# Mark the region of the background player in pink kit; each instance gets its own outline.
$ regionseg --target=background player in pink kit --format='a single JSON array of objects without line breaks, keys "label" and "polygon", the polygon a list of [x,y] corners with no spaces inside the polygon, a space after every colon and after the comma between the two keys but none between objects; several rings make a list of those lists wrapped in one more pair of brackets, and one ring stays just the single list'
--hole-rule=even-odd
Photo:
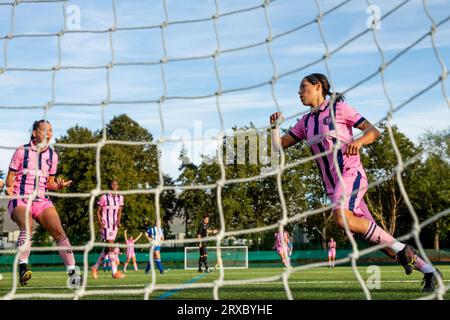
[{"label": "background player in pink kit", "polygon": [[[72,182],[59,178],[55,180],[58,162],[58,155],[49,144],[52,138],[52,125],[46,120],[34,121],[32,131],[31,140],[28,144],[18,147],[13,155],[9,166],[9,170],[6,180],[6,194],[11,196],[8,205],[8,211],[13,221],[18,225],[20,232],[17,243],[19,252],[19,279],[21,285],[26,285],[33,273],[28,268],[28,261],[30,253],[33,225],[33,219],[48,231],[58,246],[69,248],[64,250],[59,250],[59,254],[64,262],[72,284],[81,284],[82,276],[76,273],[75,261],[70,242],[64,231],[58,214],[52,202],[45,193],[48,190],[57,191],[69,186]],[[27,205],[30,205],[29,215],[26,214]],[[36,189],[37,195],[31,195]]]},{"label": "background player in pink kit", "polygon": [[[311,107],[310,112],[303,116],[289,132],[280,138],[277,120],[282,119],[281,111],[270,115],[270,122],[272,126],[272,143],[274,150],[285,149],[305,139],[311,150],[312,154],[327,153],[316,159],[327,194],[333,204],[333,219],[341,228],[345,228],[344,215],[351,232],[361,235],[366,240],[387,245],[384,251],[390,256],[395,258],[404,268],[406,274],[411,274],[415,268],[424,274],[424,291],[434,291],[437,280],[436,276],[439,271],[416,255],[413,247],[399,242],[383,229],[377,225],[363,200],[368,184],[365,172],[360,159],[359,151],[362,146],[373,143],[381,134],[378,130],[352,107],[344,101],[344,96],[334,92],[335,97],[333,105],[326,97],[331,95],[329,82],[324,74],[314,73],[305,77],[301,82],[298,93],[303,105]],[[363,131],[363,135],[354,141],[353,137],[352,128],[357,128]],[[343,144],[337,151],[337,166],[333,157],[333,150],[338,141]],[[341,173],[345,186],[345,195],[343,185],[339,181],[337,171]],[[331,110],[335,113],[333,118]]]},{"label": "background player in pink kit", "polygon": [[289,256],[289,243],[290,241],[288,233],[285,229],[283,233],[277,232],[274,234],[275,240],[274,247],[280,256],[284,265],[285,265],[285,269],[287,268],[291,268]]},{"label": "background player in pink kit", "polygon": [[328,260],[329,266],[330,268],[334,268],[335,259],[336,255],[336,243],[332,237],[331,237],[329,242],[328,243]]},{"label": "background player in pink kit", "polygon": [[[103,194],[97,203],[98,205],[97,216],[102,240],[112,244],[115,242],[121,219],[122,213],[122,209],[124,204],[123,195],[109,193],[107,194]],[[107,254],[110,262],[116,262],[116,255],[114,252],[114,246],[105,247],[98,259],[96,263],[91,269],[93,278],[97,280],[97,270]],[[116,263],[111,263],[112,277],[118,279],[125,277],[126,276],[119,271],[118,272]],[[111,190],[117,192],[119,188],[118,181],[112,180],[109,185]]]},{"label": "background player in pink kit", "polygon": [[136,271],[138,271],[138,267],[136,262],[136,258],[134,248],[135,241],[136,243],[142,235],[142,231],[135,240],[132,235],[128,239],[127,236],[127,230],[125,230],[124,235],[125,240],[127,245],[126,258],[126,260],[123,271],[126,272],[127,266],[131,259],[133,260],[133,264],[135,272]]}]

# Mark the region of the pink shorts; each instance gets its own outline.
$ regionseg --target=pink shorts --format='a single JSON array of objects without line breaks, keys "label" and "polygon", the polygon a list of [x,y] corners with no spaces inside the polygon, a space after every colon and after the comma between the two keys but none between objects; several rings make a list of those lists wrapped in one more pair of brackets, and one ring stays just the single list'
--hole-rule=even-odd
[{"label": "pink shorts", "polygon": [[336,249],[329,249],[328,252],[328,257],[335,257],[336,255]]},{"label": "pink shorts", "polygon": [[334,203],[333,209],[345,209],[353,212],[355,216],[365,218],[371,221],[375,222],[363,199],[364,195],[367,191],[368,183],[366,176],[355,169],[354,171],[344,172],[343,179],[345,186],[345,199],[344,196],[344,192],[342,184],[338,181],[334,190],[334,194],[330,196],[330,200]]},{"label": "pink shorts", "polygon": [[106,241],[110,240],[111,241],[115,241],[118,232],[118,228],[103,228],[101,231],[101,236],[102,240],[106,240]]},{"label": "pink shorts", "polygon": [[[54,206],[51,200],[47,198],[41,198],[33,200],[30,210],[31,215],[33,219],[37,220],[43,211]],[[28,202],[28,198],[23,198],[21,199],[13,199],[9,201],[8,206],[8,212],[12,220],[13,220],[12,214],[14,209],[17,207],[26,207]]]}]

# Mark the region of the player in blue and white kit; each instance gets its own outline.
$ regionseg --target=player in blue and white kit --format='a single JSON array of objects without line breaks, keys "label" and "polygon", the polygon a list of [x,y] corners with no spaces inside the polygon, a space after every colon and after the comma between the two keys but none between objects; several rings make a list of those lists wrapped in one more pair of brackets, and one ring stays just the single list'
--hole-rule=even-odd
[{"label": "player in blue and white kit", "polygon": [[[157,241],[161,242],[164,241],[164,230],[156,225],[153,226],[148,228],[145,234],[149,242],[153,241]],[[157,266],[159,270],[160,274],[163,274],[165,271],[161,262],[161,257],[160,255],[161,247],[159,243],[158,245],[154,247],[154,250],[153,259]],[[147,275],[151,267],[150,260],[149,258],[149,260],[146,267],[145,272]]]}]

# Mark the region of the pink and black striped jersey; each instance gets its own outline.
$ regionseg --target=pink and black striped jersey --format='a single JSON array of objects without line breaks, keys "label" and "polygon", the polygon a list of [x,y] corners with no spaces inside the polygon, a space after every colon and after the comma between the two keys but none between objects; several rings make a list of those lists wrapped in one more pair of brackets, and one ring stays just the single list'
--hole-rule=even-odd
[{"label": "pink and black striped jersey", "polygon": [[[338,182],[337,168],[342,173],[349,171],[358,170],[363,176],[365,173],[359,155],[345,155],[347,144],[354,142],[352,128],[357,126],[365,120],[355,109],[345,102],[336,102],[332,108],[334,109],[335,121],[332,120],[331,111],[329,104],[329,100],[325,100],[317,111],[313,111],[303,116],[288,133],[292,137],[297,141],[306,140],[313,154],[328,153],[316,159],[328,195],[332,195]],[[333,159],[333,147],[339,140],[342,144],[337,153],[337,167]]]},{"label": "pink and black striped jersey", "polygon": [[118,220],[118,216],[119,210],[124,204],[123,195],[115,194],[116,195],[110,194],[103,194],[97,203],[102,209],[102,220],[105,224],[107,229],[115,229]]},{"label": "pink and black striped jersey", "polygon": [[[49,176],[56,175],[58,160],[58,155],[50,146],[38,153],[37,146],[31,142],[16,149],[12,157],[9,167],[10,170],[15,172],[15,177],[13,185],[13,191],[15,195],[30,195],[37,187],[38,193],[38,197],[42,198],[47,190],[47,184]],[[36,182],[36,174],[38,178]]]}]

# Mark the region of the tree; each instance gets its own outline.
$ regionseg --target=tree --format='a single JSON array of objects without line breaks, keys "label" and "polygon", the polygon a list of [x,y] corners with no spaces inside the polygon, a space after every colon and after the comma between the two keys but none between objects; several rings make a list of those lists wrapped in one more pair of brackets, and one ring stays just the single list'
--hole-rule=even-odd
[{"label": "tree", "polygon": [[[411,217],[407,215],[408,211],[398,185],[396,175],[383,182],[376,185],[368,190],[365,198],[368,208],[381,227],[391,234],[394,235],[400,225],[401,227],[400,232],[408,232],[407,226],[411,226]],[[370,182],[379,181],[388,177],[398,165],[398,161],[391,142],[388,129],[385,123],[380,124],[381,137],[373,143],[365,148],[364,152],[361,154],[363,163]],[[417,147],[404,134],[400,132],[396,126],[392,126],[392,130],[395,141],[404,162],[405,162],[422,151]],[[404,185],[408,194],[412,192],[415,186],[414,184],[413,173],[418,167],[419,163],[416,162],[409,165],[401,174]],[[403,218],[402,223],[397,220]]]},{"label": "tree", "polygon": [[[411,197],[415,208],[420,220],[424,220],[446,209],[450,206],[450,130],[446,130],[439,132],[427,132],[420,140],[421,146],[425,151],[425,159],[416,173],[415,178],[416,191]],[[433,234],[432,239],[433,245],[436,251],[440,249],[440,241],[449,239],[450,231],[450,216],[448,215],[439,219],[435,223],[425,227],[424,233],[430,232]]]},{"label": "tree", "polygon": [[[100,149],[100,177],[97,177],[96,167],[96,157],[97,147],[75,148],[58,147],[59,162],[58,175],[73,180],[74,184],[62,192],[69,193],[87,193],[97,188],[97,178],[101,180],[101,190],[108,190],[108,182],[113,179],[118,180],[121,190],[133,190],[141,188],[155,188],[159,183],[157,148],[153,143],[153,137],[148,131],[126,115],[120,115],[112,119],[105,127],[108,142],[112,141],[118,143],[108,143]],[[75,244],[81,244],[90,239],[89,226],[89,209],[90,197],[72,198],[53,197],[53,201],[59,213],[65,230],[71,240]],[[123,211],[122,226],[126,227],[131,235],[142,231],[151,223],[155,222],[155,203],[154,194],[131,194],[125,196],[125,203]],[[66,134],[55,140],[60,144],[95,144],[102,139],[102,130],[93,132],[86,128],[76,126],[69,129]],[[166,191],[161,194],[160,201],[160,210],[163,226],[168,231],[168,224],[174,214],[175,198],[174,192]],[[140,142],[146,142],[146,144],[130,145],[118,144],[123,141]],[[164,185],[173,185],[173,181],[168,176],[164,176]],[[94,214],[96,210],[96,199],[94,199]],[[94,216],[94,225],[97,229],[96,217]],[[42,229],[37,232],[42,234]],[[119,238],[123,237],[121,232]]]}]

